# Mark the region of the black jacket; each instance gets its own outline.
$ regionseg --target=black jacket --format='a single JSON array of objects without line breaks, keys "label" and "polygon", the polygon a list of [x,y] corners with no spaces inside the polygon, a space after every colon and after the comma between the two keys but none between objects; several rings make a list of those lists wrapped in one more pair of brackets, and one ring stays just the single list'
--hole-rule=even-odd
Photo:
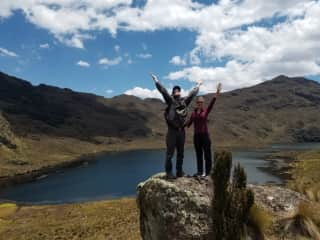
[{"label": "black jacket", "polygon": [[162,95],[167,105],[167,108],[165,112],[165,116],[167,123],[169,127],[178,128],[182,128],[185,126],[188,112],[187,113],[187,108],[190,104],[193,99],[197,94],[199,90],[199,87],[194,87],[190,92],[187,97],[183,97],[175,98],[171,95],[168,92],[159,82],[156,82],[156,86],[159,91]]}]

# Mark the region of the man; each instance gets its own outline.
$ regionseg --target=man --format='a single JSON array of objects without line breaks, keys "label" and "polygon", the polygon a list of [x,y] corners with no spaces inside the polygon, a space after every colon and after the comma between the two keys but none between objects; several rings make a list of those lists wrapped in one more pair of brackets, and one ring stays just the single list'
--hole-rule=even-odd
[{"label": "man", "polygon": [[166,138],[166,142],[167,148],[166,153],[165,170],[168,178],[173,178],[172,167],[172,158],[174,154],[175,149],[177,150],[176,171],[176,176],[181,178],[184,174],[182,167],[184,155],[185,134],[185,130],[187,115],[187,108],[190,104],[192,100],[198,93],[201,82],[199,81],[196,87],[191,90],[187,97],[181,97],[181,88],[178,86],[173,87],[171,96],[168,92],[160,83],[157,77],[152,74],[151,76],[155,83],[157,88],[162,95],[167,105],[165,113],[165,118],[167,123],[168,129]]}]

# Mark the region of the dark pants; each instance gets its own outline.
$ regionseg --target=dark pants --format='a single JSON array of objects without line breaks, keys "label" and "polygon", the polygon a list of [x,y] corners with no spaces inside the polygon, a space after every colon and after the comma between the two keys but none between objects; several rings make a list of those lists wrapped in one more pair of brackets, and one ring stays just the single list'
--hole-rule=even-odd
[{"label": "dark pants", "polygon": [[204,154],[205,162],[205,173],[209,175],[212,167],[212,162],[211,145],[211,141],[209,135],[210,134],[205,133],[203,134],[195,134],[194,137],[194,146],[196,151],[197,163],[197,169],[199,174],[202,174],[203,172],[203,156]]},{"label": "dark pants", "polygon": [[165,167],[166,173],[172,173],[172,159],[176,148],[177,151],[176,164],[176,169],[177,173],[182,173],[182,169],[184,154],[185,134],[185,130],[183,129],[176,129],[168,126],[168,130],[166,138],[166,143],[167,147],[166,156]]}]

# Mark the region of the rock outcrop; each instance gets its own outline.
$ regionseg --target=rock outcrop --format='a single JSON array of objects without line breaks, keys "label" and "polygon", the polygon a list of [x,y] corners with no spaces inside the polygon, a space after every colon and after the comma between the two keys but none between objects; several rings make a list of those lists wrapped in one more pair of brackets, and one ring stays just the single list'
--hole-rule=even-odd
[{"label": "rock outcrop", "polygon": [[[211,217],[210,213],[211,209],[212,183],[210,178],[197,178],[185,177],[172,180],[167,180],[163,174],[158,174],[144,182],[139,184],[137,200],[140,211],[140,219],[141,235],[144,240],[203,240],[210,239]],[[301,201],[306,201],[305,197],[298,193],[279,186],[261,186],[249,185],[248,187],[252,189],[255,195],[255,203],[279,220],[295,215]]]},{"label": "rock outcrop", "polygon": [[2,114],[1,110],[0,112],[0,148],[2,145],[5,146],[11,149],[15,149],[17,148],[16,139],[15,135],[11,131],[9,122],[6,120]]}]

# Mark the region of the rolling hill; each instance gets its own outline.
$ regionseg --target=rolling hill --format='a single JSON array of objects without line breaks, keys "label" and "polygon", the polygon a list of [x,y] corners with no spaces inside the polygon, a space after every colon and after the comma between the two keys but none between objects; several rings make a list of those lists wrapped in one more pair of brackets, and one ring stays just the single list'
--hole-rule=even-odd
[{"label": "rolling hill", "polygon": [[[102,151],[162,147],[166,130],[166,126],[163,118],[164,104],[158,99],[147,99],[143,100],[133,96],[121,95],[109,99],[91,94],[75,92],[69,89],[63,89],[42,84],[35,86],[26,81],[0,73],[0,174],[3,178],[21,173],[32,172],[36,170],[70,162],[86,154],[95,153]],[[278,142],[299,142],[320,141],[320,83],[303,78],[289,78],[285,76],[279,76],[269,81],[266,81],[258,85],[221,94],[209,119],[210,132],[215,146],[256,146]],[[187,145],[192,143],[192,131],[188,130]],[[209,94],[204,96],[207,102],[213,95]]]}]

